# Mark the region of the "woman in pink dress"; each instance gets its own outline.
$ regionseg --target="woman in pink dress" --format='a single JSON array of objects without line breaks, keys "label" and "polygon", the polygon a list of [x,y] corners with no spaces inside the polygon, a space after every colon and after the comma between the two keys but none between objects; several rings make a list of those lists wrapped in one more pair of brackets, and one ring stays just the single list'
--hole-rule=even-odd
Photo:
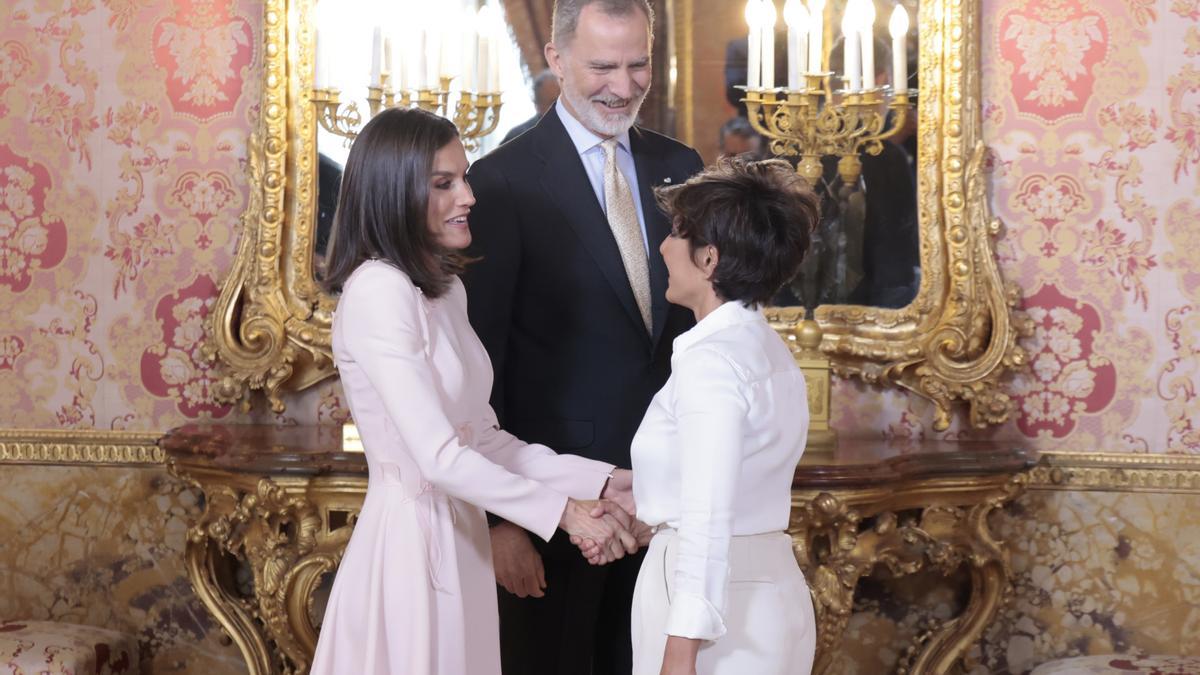
[{"label": "woman in pink dress", "polygon": [[498,618],[490,542],[484,511],[490,511],[548,540],[559,526],[575,537],[602,542],[609,559],[637,549],[619,509],[589,500],[605,497],[630,502],[631,476],[612,465],[554,452],[545,446],[526,444],[500,429],[488,402],[493,378],[489,358],[467,320],[465,291],[457,276],[465,262],[458,253],[472,241],[467,217],[475,199],[465,180],[467,160],[455,127],[443,118],[418,110],[389,109],[373,118],[362,130],[350,152],[342,182],[326,276],[327,287],[341,293],[333,323],[333,353],[345,395],[362,438],[370,473],[367,495],[333,585],[311,670],[312,674],[493,675],[500,674]]}]

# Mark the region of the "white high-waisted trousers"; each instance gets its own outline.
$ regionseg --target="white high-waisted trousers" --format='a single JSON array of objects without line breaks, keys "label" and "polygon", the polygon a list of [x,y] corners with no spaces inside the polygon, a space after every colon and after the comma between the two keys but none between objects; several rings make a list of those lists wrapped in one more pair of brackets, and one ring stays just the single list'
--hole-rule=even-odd
[{"label": "white high-waisted trousers", "polygon": [[[790,537],[782,532],[732,537],[729,557],[731,574],[725,617],[726,634],[714,641],[705,642],[699,650],[696,675],[810,675],[813,664],[816,638],[814,611],[807,583],[795,560]],[[678,541],[675,530],[666,529],[658,532],[651,541],[637,580],[632,609],[633,675],[659,675],[667,637],[665,627],[670,607]]]}]

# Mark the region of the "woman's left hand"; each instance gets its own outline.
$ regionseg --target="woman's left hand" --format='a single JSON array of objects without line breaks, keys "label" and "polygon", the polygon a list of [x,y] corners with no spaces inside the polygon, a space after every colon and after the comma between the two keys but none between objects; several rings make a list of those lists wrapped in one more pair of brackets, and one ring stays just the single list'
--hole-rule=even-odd
[{"label": "woman's left hand", "polygon": [[696,675],[696,661],[701,641],[697,639],[686,638],[672,635],[668,636],[660,675]]}]

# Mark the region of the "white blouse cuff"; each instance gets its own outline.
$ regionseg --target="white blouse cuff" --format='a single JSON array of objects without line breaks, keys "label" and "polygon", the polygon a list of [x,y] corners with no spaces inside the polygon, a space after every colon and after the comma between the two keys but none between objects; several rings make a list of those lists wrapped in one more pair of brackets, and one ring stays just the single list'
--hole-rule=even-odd
[{"label": "white blouse cuff", "polygon": [[707,640],[715,640],[726,634],[726,628],[720,612],[705,598],[698,595],[678,593],[671,599],[671,605],[666,624],[666,634],[680,637]]}]

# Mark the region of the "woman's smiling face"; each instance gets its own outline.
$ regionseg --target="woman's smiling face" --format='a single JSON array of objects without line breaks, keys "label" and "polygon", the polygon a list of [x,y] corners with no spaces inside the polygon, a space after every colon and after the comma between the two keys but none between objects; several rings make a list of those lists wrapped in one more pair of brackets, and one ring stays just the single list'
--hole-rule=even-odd
[{"label": "woman's smiling face", "polygon": [[446,249],[459,250],[467,248],[472,240],[468,219],[469,212],[475,201],[472,190],[466,180],[468,164],[463,144],[456,138],[437,151],[434,157],[430,185],[427,215],[427,223],[437,243]]}]

